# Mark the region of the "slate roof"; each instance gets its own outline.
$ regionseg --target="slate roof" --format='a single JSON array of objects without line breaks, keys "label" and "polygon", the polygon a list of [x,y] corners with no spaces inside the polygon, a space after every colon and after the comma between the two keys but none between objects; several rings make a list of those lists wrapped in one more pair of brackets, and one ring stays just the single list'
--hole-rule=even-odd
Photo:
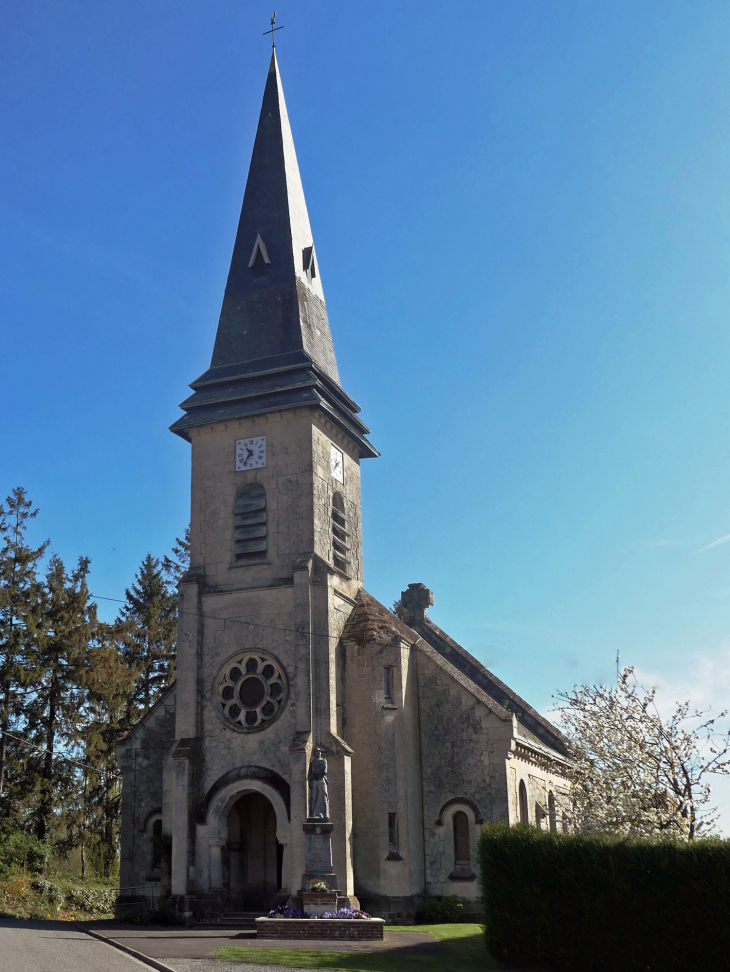
[{"label": "slate roof", "polygon": [[194,393],[181,404],[186,413],[171,426],[172,431],[188,439],[191,427],[271,411],[309,405],[319,407],[358,443],[363,458],[379,455],[365,437],[369,430],[358,417],[359,407],[341,388],[322,284],[275,52],[271,58],[234,247],[210,368],[190,385]]},{"label": "slate roof", "polygon": [[457,669],[470,682],[492,699],[505,714],[515,714],[521,729],[564,757],[567,753],[566,739],[561,732],[465,649],[453,640],[427,617],[422,621],[405,623],[363,589],[361,589],[342,636],[346,640],[350,637],[367,641],[369,636],[386,629],[402,637],[411,644],[421,639]]}]

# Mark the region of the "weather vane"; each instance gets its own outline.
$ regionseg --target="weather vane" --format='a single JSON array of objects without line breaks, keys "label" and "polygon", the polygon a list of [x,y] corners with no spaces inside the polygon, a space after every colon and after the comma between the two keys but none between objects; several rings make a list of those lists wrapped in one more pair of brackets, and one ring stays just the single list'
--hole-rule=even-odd
[{"label": "weather vane", "polygon": [[283,25],[275,27],[276,12],[275,10],[271,18],[271,30],[264,32],[264,37],[268,34],[272,34],[272,50],[275,49],[275,31],[283,29]]}]

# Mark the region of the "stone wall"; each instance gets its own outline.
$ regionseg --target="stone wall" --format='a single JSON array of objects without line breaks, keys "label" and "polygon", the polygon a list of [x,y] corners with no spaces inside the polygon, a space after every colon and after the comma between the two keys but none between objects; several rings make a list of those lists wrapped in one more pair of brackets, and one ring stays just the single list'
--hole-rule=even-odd
[{"label": "stone wall", "polygon": [[[482,825],[508,816],[506,761],[513,729],[511,718],[501,718],[474,692],[465,687],[454,669],[431,648],[422,648],[418,653],[419,711],[420,715],[425,847],[425,889],[429,895],[456,894],[475,900],[480,897],[476,843]],[[466,813],[469,823],[471,868],[455,870],[453,816],[458,810]]]},{"label": "stone wall", "polygon": [[155,819],[162,818],[162,833],[170,835],[170,781],[169,756],[174,740],[175,712],[175,692],[172,688],[162,697],[145,718],[130,734],[118,749],[118,763],[123,779],[121,824],[120,891],[119,907],[123,910],[126,902],[141,902],[146,905],[169,893],[169,860],[164,854],[161,866],[153,871],[153,853],[152,824]]}]

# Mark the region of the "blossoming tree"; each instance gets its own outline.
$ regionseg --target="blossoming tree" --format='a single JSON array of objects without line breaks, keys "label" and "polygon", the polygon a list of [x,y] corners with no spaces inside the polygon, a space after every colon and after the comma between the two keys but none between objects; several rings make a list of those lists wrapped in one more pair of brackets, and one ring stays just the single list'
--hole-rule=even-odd
[{"label": "blossoming tree", "polygon": [[663,718],[656,703],[656,691],[639,685],[630,666],[622,670],[615,687],[581,685],[555,696],[561,727],[571,743],[572,766],[572,827],[577,831],[643,837],[671,836],[687,840],[712,833],[718,814],[710,804],[710,774],[730,774],[730,731],[720,732],[716,722],[727,715],[726,711],[710,717],[709,710],[692,710],[688,702],[678,703],[672,714]]}]

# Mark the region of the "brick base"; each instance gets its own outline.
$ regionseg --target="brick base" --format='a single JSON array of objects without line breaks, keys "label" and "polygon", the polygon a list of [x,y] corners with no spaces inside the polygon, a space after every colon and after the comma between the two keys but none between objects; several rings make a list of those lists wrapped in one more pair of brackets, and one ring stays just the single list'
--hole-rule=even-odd
[{"label": "brick base", "polygon": [[368,919],[296,919],[256,918],[257,939],[292,940],[383,940],[384,920],[376,918]]}]

